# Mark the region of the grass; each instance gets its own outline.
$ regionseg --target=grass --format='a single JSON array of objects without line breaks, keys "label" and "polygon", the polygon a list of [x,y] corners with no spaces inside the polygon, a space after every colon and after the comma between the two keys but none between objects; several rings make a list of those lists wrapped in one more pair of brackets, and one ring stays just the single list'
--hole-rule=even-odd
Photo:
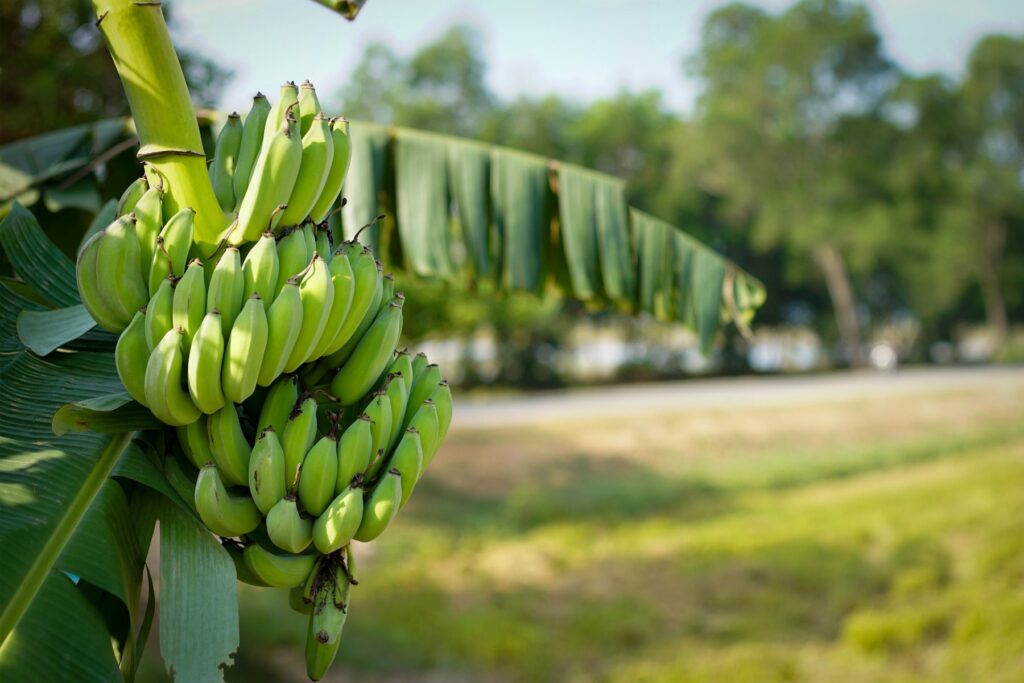
[{"label": "grass", "polygon": [[[757,410],[655,415],[621,424],[605,419],[569,424],[539,424],[528,429],[454,432],[411,503],[384,537],[360,550],[363,581],[354,596],[341,656],[329,680],[374,683],[405,681],[676,683],[695,681],[902,683],[1024,680],[1024,408],[1022,387],[1002,386],[988,390]],[[227,680],[302,680],[303,618],[288,611],[283,592],[244,588],[240,659]]]}]

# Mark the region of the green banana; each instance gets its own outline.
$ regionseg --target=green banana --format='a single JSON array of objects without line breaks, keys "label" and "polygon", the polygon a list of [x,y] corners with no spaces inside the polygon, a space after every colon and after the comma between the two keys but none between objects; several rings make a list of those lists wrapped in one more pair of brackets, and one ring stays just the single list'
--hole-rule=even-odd
[{"label": "green banana", "polygon": [[334,251],[332,239],[329,227],[325,224],[315,228],[315,251],[319,254],[329,263],[332,261]]},{"label": "green banana", "polygon": [[259,295],[264,303],[264,307],[268,312],[279,290],[276,286],[280,266],[276,243],[272,232],[266,231],[248,253],[242,266],[244,282],[244,291],[243,298],[247,299],[255,293]]},{"label": "green banana", "polygon": [[252,449],[244,434],[235,405],[228,403],[220,410],[209,416],[207,423],[209,438],[213,460],[225,481],[233,485],[248,485],[248,472]]},{"label": "green banana", "polygon": [[[138,200],[132,210],[136,218],[136,236],[139,243],[141,264],[140,271],[148,286],[151,266],[156,248],[156,240],[163,226],[163,216],[162,187],[150,187]],[[145,181],[143,176],[139,181]]]},{"label": "green banana", "polygon": [[253,394],[268,338],[268,326],[267,317],[258,294],[253,294],[243,307],[232,328],[225,350],[222,377],[223,390],[227,399],[235,403],[241,403]]},{"label": "green banana", "polygon": [[307,512],[313,516],[319,516],[333,499],[338,467],[337,448],[337,437],[332,433],[323,437],[310,448],[302,463],[298,486],[298,496]]},{"label": "green banana", "polygon": [[412,388],[414,377],[412,362],[406,349],[395,351],[395,357],[385,372],[400,376],[402,382],[405,386],[407,398],[405,402],[408,402],[408,395]]},{"label": "green banana", "polygon": [[375,384],[390,361],[399,339],[402,327],[402,310],[401,301],[396,300],[383,312],[379,315],[359,341],[348,359],[331,382],[331,393],[338,398],[342,405],[351,405],[358,401]]},{"label": "green banana", "polygon": [[322,577],[320,575],[320,571],[327,557],[321,555],[315,560],[313,568],[301,588],[301,598],[306,604],[311,606],[315,595],[322,581]]},{"label": "green banana", "polygon": [[447,380],[442,380],[435,389],[429,398],[434,402],[438,416],[439,430],[437,442],[439,446],[446,436],[452,419],[453,403],[449,384]]},{"label": "green banana", "polygon": [[370,418],[364,413],[345,429],[338,441],[337,455],[338,459],[338,472],[335,487],[335,493],[340,493],[349,487],[355,477],[361,475],[368,467],[373,456],[372,441],[372,432]]},{"label": "green banana", "polygon": [[294,490],[299,476],[299,470],[306,454],[314,443],[316,437],[317,419],[317,403],[315,399],[308,397],[295,407],[284,427],[281,440],[285,455],[286,471],[286,482],[290,491]]},{"label": "green banana", "polygon": [[[394,290],[395,286],[394,276],[389,273],[383,276],[382,281],[382,297],[375,314],[378,314],[387,307],[396,295]],[[404,300],[404,295],[400,295]]]},{"label": "green banana", "polygon": [[360,486],[350,485],[334,498],[313,524],[312,536],[315,547],[322,553],[329,554],[347,545],[353,538],[361,522],[363,511],[363,493]]},{"label": "green banana", "polygon": [[145,321],[145,337],[150,350],[154,349],[167,332],[173,327],[173,303],[176,281],[172,276],[168,276],[161,284],[146,308]]},{"label": "green banana", "polygon": [[244,552],[244,559],[246,564],[253,573],[269,586],[282,588],[298,586],[305,581],[313,567],[317,557],[310,555],[277,555],[257,544],[253,543],[247,546]]},{"label": "green banana", "polygon": [[265,397],[259,415],[256,433],[261,433],[268,427],[272,427],[277,434],[283,434],[285,425],[288,420],[298,401],[298,386],[297,377],[293,375],[279,377],[270,388]]},{"label": "green banana", "polygon": [[139,200],[146,192],[149,188],[148,182],[144,175],[131,183],[123,192],[118,201],[116,208],[116,216],[124,216],[134,211],[135,207]]},{"label": "green banana", "polygon": [[305,239],[301,230],[295,229],[285,233],[277,243],[277,253],[279,264],[274,290],[275,295],[281,290],[286,282],[300,273],[311,262],[307,254]]},{"label": "green banana", "polygon": [[206,415],[201,415],[197,420],[187,425],[177,427],[176,432],[179,443],[189,460],[199,469],[210,463],[215,463],[214,457],[211,447],[208,426],[208,419]]},{"label": "green banana", "polygon": [[158,419],[172,426],[186,425],[198,419],[201,413],[191,400],[187,391],[182,385],[183,347],[184,330],[172,329],[167,332],[153,350],[147,363],[145,378],[145,392],[146,405]]},{"label": "green banana", "polygon": [[324,676],[336,657],[347,613],[350,596],[350,584],[336,568],[330,567],[331,574],[321,581],[314,599],[308,627],[305,651],[307,674],[312,681],[318,681]]},{"label": "green banana", "polygon": [[285,496],[287,489],[285,478],[285,466],[284,453],[278,437],[273,428],[269,426],[260,433],[252,452],[249,462],[248,480],[251,496],[262,514],[267,514],[279,500]]},{"label": "green banana", "polygon": [[315,117],[319,114],[322,114],[320,104],[313,85],[308,79],[300,85],[298,96],[298,107],[301,133],[305,135],[312,125]]},{"label": "green banana", "polygon": [[401,474],[397,469],[391,468],[385,474],[376,484],[364,503],[363,517],[353,539],[363,542],[372,541],[382,533],[394,517],[400,507],[402,494]]},{"label": "green banana", "polygon": [[312,604],[305,601],[303,597],[303,587],[300,585],[292,588],[289,592],[289,607],[295,611],[302,614],[308,615],[312,613]]},{"label": "green banana", "polygon": [[221,322],[221,315],[215,307],[205,315],[193,339],[187,362],[187,380],[190,396],[198,408],[205,414],[213,414],[225,406],[225,398],[221,384],[221,369],[223,360],[225,343]]},{"label": "green banana", "polygon": [[280,88],[278,101],[270,109],[264,126],[263,147],[260,154],[264,153],[274,133],[280,129],[285,121],[287,113],[291,110],[297,109],[298,99],[298,90],[293,81],[286,81]]},{"label": "green banana", "polygon": [[250,111],[245,120],[232,182],[234,195],[236,204],[245,195],[253,169],[262,146],[266,122],[271,109],[270,105],[265,96],[258,92],[254,97]]},{"label": "green banana", "polygon": [[396,447],[402,432],[402,424],[408,401],[408,394],[401,376],[394,374],[388,374],[384,389],[387,398],[390,404],[391,424],[384,452],[390,453]]},{"label": "green banana", "polygon": [[219,310],[222,327],[222,335],[227,338],[245,299],[243,295],[245,285],[239,250],[234,247],[228,247],[224,252],[215,267],[211,276],[207,290],[207,296],[206,307],[207,311],[215,309]]},{"label": "green banana", "polygon": [[306,222],[301,226],[301,230],[306,246],[306,263],[308,263],[313,257],[316,252],[317,242],[316,244],[315,227],[311,222]]},{"label": "green banana", "polygon": [[345,362],[376,317],[383,295],[383,279],[381,265],[373,259],[371,251],[367,248],[362,248],[357,244],[347,243],[343,248],[350,261],[353,270],[356,286],[350,311],[336,339],[326,350],[328,364],[334,368],[338,368]]},{"label": "green banana", "polygon": [[145,376],[150,350],[146,340],[145,309],[137,311],[131,322],[118,339],[115,351],[115,362],[118,374],[129,395],[138,402],[145,406]]},{"label": "green banana", "polygon": [[365,408],[365,414],[370,418],[371,426],[371,451],[378,460],[367,475],[368,479],[372,479],[383,462],[387,454],[387,448],[390,437],[392,420],[390,402],[385,392],[378,390]]},{"label": "green banana", "polygon": [[261,519],[259,511],[249,496],[234,493],[227,490],[216,466],[207,464],[200,471],[195,490],[195,502],[197,511],[204,524],[215,534],[226,537],[235,537],[251,532],[259,526]]},{"label": "green banana", "polygon": [[418,431],[414,428],[410,428],[405,432],[389,462],[389,468],[399,470],[401,483],[401,498],[399,508],[403,507],[411,495],[423,469],[423,458],[422,447]]},{"label": "green banana", "polygon": [[264,141],[264,149],[255,164],[249,186],[240,204],[238,214],[238,224],[228,239],[236,245],[256,240],[264,232],[274,228],[281,215],[274,212],[277,208],[286,204],[294,186],[301,165],[302,145],[297,122],[292,112],[288,111],[280,127]]},{"label": "green banana", "polygon": [[420,352],[412,359],[413,375],[414,379],[423,373],[429,363],[429,361],[425,353]]},{"label": "green banana", "polygon": [[234,191],[234,174],[237,166],[243,132],[243,127],[240,116],[236,113],[231,113],[219,134],[215,144],[214,157],[209,169],[211,182],[216,196],[222,210],[226,212],[233,212],[236,206],[236,199]]},{"label": "green banana", "polygon": [[280,224],[287,227],[301,224],[309,214],[327,179],[333,156],[333,145],[329,123],[321,113],[311,120],[307,132],[303,129],[301,165],[291,193],[286,201],[287,207],[280,220]]},{"label": "green banana", "polygon": [[334,293],[331,278],[325,261],[318,255],[314,255],[309,268],[300,282],[299,289],[302,308],[302,322],[297,340],[284,366],[285,372],[293,372],[309,359],[310,354],[322,335],[332,305]]},{"label": "green banana", "polygon": [[205,277],[202,262],[198,259],[194,259],[187,267],[184,275],[174,289],[174,295],[172,301],[172,324],[185,330],[185,349],[186,355],[191,347],[192,340],[204,318],[206,310],[206,296]]},{"label": "green banana", "polygon": [[196,483],[196,475],[191,476],[184,470],[176,457],[168,456],[163,459],[163,472],[166,479],[172,488],[193,513],[198,514],[195,506],[194,495]]},{"label": "green banana", "polygon": [[135,218],[133,213],[116,219],[102,231],[102,237],[99,242],[95,265],[98,270],[97,277],[98,287],[113,311],[117,312],[118,318],[126,324],[130,322],[135,312],[146,304],[149,297],[146,285],[141,275],[141,257],[139,244],[135,232]]},{"label": "green banana", "polygon": [[274,545],[290,553],[300,553],[308,547],[312,541],[312,521],[300,515],[294,494],[286,494],[286,496],[276,503],[266,516],[266,524],[267,532]]},{"label": "green banana", "polygon": [[408,426],[419,407],[424,401],[430,397],[441,381],[441,376],[439,368],[436,364],[428,364],[420,371],[415,373],[413,385],[409,395],[408,406],[403,423],[404,428]]},{"label": "green banana", "polygon": [[169,275],[180,277],[184,275],[188,254],[192,244],[195,211],[190,208],[184,208],[171,217],[156,239],[149,275],[149,295],[153,296],[163,280]]},{"label": "green banana", "polygon": [[268,585],[256,576],[246,564],[244,558],[244,548],[237,542],[228,542],[222,538],[222,546],[231,558],[235,566],[237,580],[247,584],[259,587],[268,587]]},{"label": "green banana", "polygon": [[341,192],[349,164],[350,152],[349,126],[348,121],[342,118],[331,119],[331,136],[334,149],[332,160],[329,172],[320,193],[309,214],[311,219],[316,223],[322,223],[327,217]]},{"label": "green banana", "polygon": [[333,289],[332,301],[321,336],[309,356],[310,360],[322,357],[336,339],[350,311],[355,290],[354,277],[349,260],[343,256],[331,259],[328,267]]},{"label": "green banana", "polygon": [[82,301],[90,315],[100,326],[109,331],[119,333],[129,324],[131,320],[122,320],[119,312],[107,301],[104,293],[100,286],[102,274],[97,267],[96,262],[100,244],[104,235],[102,231],[91,236],[82,247],[79,253],[76,264],[76,277],[79,294]]},{"label": "green banana", "polygon": [[268,338],[256,382],[261,386],[268,386],[285,370],[285,366],[298,341],[302,326],[304,312],[298,282],[292,278],[279,292],[267,315]]},{"label": "green banana", "polygon": [[436,407],[431,399],[427,399],[418,408],[408,427],[416,429],[420,436],[423,458],[423,471],[435,455],[439,442],[439,419]]}]

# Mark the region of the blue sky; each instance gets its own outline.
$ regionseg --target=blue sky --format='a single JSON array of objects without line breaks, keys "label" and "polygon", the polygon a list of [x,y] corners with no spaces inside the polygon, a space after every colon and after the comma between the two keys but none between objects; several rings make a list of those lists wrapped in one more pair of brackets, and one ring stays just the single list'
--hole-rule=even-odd
[{"label": "blue sky", "polygon": [[[337,91],[369,42],[382,41],[406,56],[433,39],[455,22],[471,24],[483,33],[488,84],[502,98],[554,92],[581,102],[610,95],[621,89],[662,89],[668,107],[683,112],[690,110],[699,86],[682,72],[681,61],[697,47],[702,19],[724,1],[700,0],[370,0],[357,20],[351,24],[308,0],[169,0],[179,28],[175,39],[199,49],[236,71],[219,105],[227,109],[245,109],[258,88],[274,94],[282,81],[312,79],[323,99]],[[877,0],[869,3],[889,54],[911,72],[942,71],[956,76],[974,40],[989,32],[1024,33],[1024,2],[1017,0]],[[749,3],[774,11],[791,4],[783,0],[755,0]]]}]

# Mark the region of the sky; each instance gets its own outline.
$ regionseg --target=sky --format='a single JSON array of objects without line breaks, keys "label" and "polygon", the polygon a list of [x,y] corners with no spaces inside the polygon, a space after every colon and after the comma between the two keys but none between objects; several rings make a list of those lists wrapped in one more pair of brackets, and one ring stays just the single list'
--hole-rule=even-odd
[{"label": "sky", "polygon": [[[700,85],[683,72],[682,61],[698,48],[701,23],[707,14],[726,2],[702,0],[369,0],[355,22],[348,22],[310,0],[168,0],[177,28],[175,39],[217,60],[236,74],[217,105],[225,109],[247,109],[256,90],[275,94],[283,80],[312,80],[326,105],[338,91],[368,44],[379,40],[405,57],[435,39],[454,23],[470,24],[482,32],[488,86],[502,98],[553,93],[581,102],[610,96],[623,89],[636,90],[655,88],[663,91],[667,107],[682,114],[691,110]],[[1024,3],[1020,0],[876,0],[868,2],[890,57],[911,73],[939,71],[958,76],[973,42],[988,32],[1024,33]],[[792,4],[787,0],[747,0],[774,13]]]}]

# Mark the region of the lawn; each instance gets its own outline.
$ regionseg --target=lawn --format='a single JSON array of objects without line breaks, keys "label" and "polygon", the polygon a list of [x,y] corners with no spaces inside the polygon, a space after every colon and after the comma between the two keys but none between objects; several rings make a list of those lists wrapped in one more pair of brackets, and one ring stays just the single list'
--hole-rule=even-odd
[{"label": "lawn", "polygon": [[[355,594],[340,659],[330,680],[363,683],[485,681],[600,681],[610,683],[716,681],[941,682],[1024,681],[1024,387],[1007,381],[986,389],[757,409],[665,413],[619,421],[603,416],[592,421],[454,432],[428,476],[389,533],[360,553],[362,581]],[[303,618],[288,611],[284,592],[243,587],[242,648],[228,681],[265,680],[270,670],[282,680],[302,680]]]}]

